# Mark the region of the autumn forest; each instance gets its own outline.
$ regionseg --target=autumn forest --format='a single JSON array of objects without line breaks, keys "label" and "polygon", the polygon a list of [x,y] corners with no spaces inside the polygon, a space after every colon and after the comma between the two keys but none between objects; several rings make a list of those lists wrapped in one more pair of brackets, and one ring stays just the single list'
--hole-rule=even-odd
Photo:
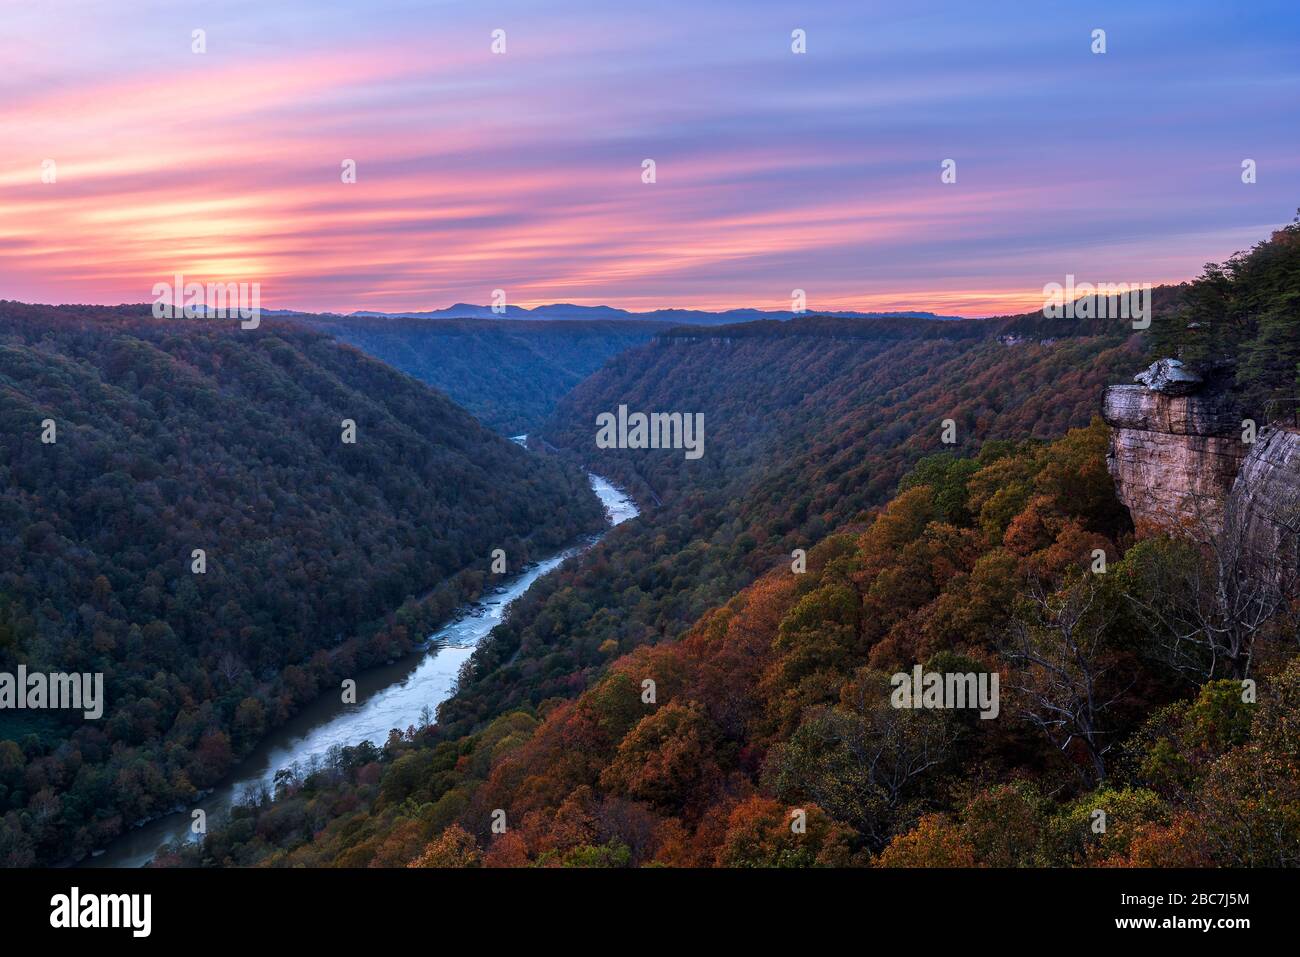
[{"label": "autumn forest", "polygon": [[[418,319],[278,317],[253,333],[149,318],[146,309],[0,305],[0,419],[4,421],[0,665],[103,671],[112,707],[103,723],[5,713],[0,719],[0,855],[10,867],[75,860],[219,783],[264,734],[359,670],[409,653],[459,606],[493,587],[492,549],[532,561],[603,527],[585,475],[595,471],[629,493],[642,511],[530,587],[476,649],[430,720],[392,729],[386,741],[334,748],[323,765],[289,768],[200,837],[162,848],[153,867],[1274,867],[1300,864],[1300,664],[1294,577],[1239,538],[1225,572],[1223,532],[1148,522],[1116,474],[1117,426],[1102,419],[1103,397],[1158,359],[1176,357],[1265,437],[1288,435],[1296,400],[1300,243],[1293,225],[1187,284],[1157,288],[1150,330],[1102,318],[1066,324],[1035,314],[975,320],[798,317],[713,327],[441,320],[426,342]],[[593,446],[595,416],[618,406],[702,411],[709,434],[705,456]],[[997,710],[897,706],[895,676],[919,669],[1000,688]],[[489,389],[440,390],[494,350],[514,369]],[[59,443],[43,449],[32,430],[54,416]],[[205,549],[206,574],[191,574],[193,548]],[[346,418],[362,440],[338,442]]]}]

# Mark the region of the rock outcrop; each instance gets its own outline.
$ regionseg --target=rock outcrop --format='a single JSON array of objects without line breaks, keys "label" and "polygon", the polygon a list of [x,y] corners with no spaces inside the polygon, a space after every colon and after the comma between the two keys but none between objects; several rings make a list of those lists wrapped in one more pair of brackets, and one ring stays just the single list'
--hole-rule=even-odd
[{"label": "rock outcrop", "polygon": [[1203,388],[1198,376],[1194,382],[1181,372],[1181,364],[1163,360],[1135,378],[1154,385],[1113,386],[1106,390],[1102,417],[1113,429],[1107,462],[1121,500],[1129,509],[1135,524],[1150,524],[1166,530],[1180,529],[1201,540],[1220,532],[1227,500],[1250,446],[1242,442],[1242,421],[1224,390]]},{"label": "rock outcrop", "polygon": [[1182,369],[1180,364],[1164,359],[1134,378],[1145,384],[1109,387],[1104,397],[1103,418],[1113,428],[1107,462],[1121,501],[1128,507],[1135,523],[1189,535],[1203,542],[1223,535],[1225,518],[1230,521],[1231,540],[1253,553],[1252,566],[1294,570],[1300,567],[1300,431],[1287,428],[1264,428],[1252,444],[1243,440],[1243,417],[1226,390]]},{"label": "rock outcrop", "polygon": [[1148,369],[1134,376],[1134,379],[1152,391],[1166,395],[1188,395],[1198,391],[1204,383],[1204,379],[1198,374],[1186,368],[1181,360],[1173,359],[1161,359],[1152,364]]},{"label": "rock outcrop", "polygon": [[1229,495],[1227,513],[1240,528],[1240,541],[1248,543],[1251,551],[1282,572],[1300,569],[1299,537],[1300,529],[1300,432],[1286,428],[1264,429],[1245,458]]}]

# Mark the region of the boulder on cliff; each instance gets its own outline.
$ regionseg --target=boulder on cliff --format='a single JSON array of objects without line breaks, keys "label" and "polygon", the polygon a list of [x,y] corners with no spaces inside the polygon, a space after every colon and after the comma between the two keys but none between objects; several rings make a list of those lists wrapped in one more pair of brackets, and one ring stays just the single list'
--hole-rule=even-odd
[{"label": "boulder on cliff", "polygon": [[1185,396],[1196,392],[1204,382],[1202,377],[1186,367],[1182,361],[1174,358],[1164,358],[1156,361],[1147,369],[1135,375],[1133,379],[1154,392],[1170,396]]}]

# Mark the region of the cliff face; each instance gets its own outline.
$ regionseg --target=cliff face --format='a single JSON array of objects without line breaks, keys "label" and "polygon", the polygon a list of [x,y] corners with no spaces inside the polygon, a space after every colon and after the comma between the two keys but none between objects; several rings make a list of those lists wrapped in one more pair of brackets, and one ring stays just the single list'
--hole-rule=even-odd
[{"label": "cliff face", "polygon": [[1242,541],[1249,543],[1251,551],[1266,558],[1275,568],[1290,570],[1300,568],[1297,534],[1300,530],[1300,433],[1290,429],[1270,429],[1263,432],[1244,459],[1228,499],[1227,513],[1241,526]]},{"label": "cliff face", "polygon": [[1105,393],[1103,417],[1113,430],[1107,464],[1116,483],[1118,497],[1129,509],[1135,524],[1151,524],[1167,530],[1179,529],[1202,539],[1220,532],[1225,506],[1250,446],[1241,441],[1241,420],[1224,394],[1216,392],[1171,395],[1140,385],[1110,387]]},{"label": "cliff face", "polygon": [[1243,442],[1242,416],[1226,392],[1183,374],[1178,363],[1164,359],[1136,377],[1144,385],[1114,386],[1106,390],[1102,417],[1113,428],[1107,462],[1121,501],[1128,507],[1135,523],[1186,534],[1203,541],[1223,535],[1227,519],[1229,538],[1251,553],[1251,566],[1273,568],[1279,575],[1300,567],[1300,431],[1287,428],[1264,428],[1253,443]]}]

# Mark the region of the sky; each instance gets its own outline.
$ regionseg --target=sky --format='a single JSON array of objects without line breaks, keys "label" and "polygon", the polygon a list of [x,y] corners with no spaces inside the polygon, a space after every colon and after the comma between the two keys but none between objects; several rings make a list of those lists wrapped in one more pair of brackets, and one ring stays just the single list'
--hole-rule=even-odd
[{"label": "sky", "polygon": [[[158,281],[259,282],[262,306],[323,311],[436,309],[458,302],[488,303],[498,288],[512,306],[566,301],[647,310],[662,307],[790,309],[792,290],[804,289],[809,309],[923,309],[946,314],[986,315],[1039,309],[1047,282],[1181,282],[1292,221],[1300,202],[1300,2],[1116,2],[655,0],[651,3],[272,0],[0,0],[0,298],[52,303],[151,302]],[[1242,183],[1244,160],[1255,160],[1256,182]],[[792,31],[804,30],[806,53],[794,53]],[[955,161],[956,182],[943,182],[943,161]],[[1096,29],[1105,30],[1105,53],[1093,53]],[[346,160],[355,162],[356,182],[343,182]],[[505,53],[493,52],[495,30],[504,31]]]}]

